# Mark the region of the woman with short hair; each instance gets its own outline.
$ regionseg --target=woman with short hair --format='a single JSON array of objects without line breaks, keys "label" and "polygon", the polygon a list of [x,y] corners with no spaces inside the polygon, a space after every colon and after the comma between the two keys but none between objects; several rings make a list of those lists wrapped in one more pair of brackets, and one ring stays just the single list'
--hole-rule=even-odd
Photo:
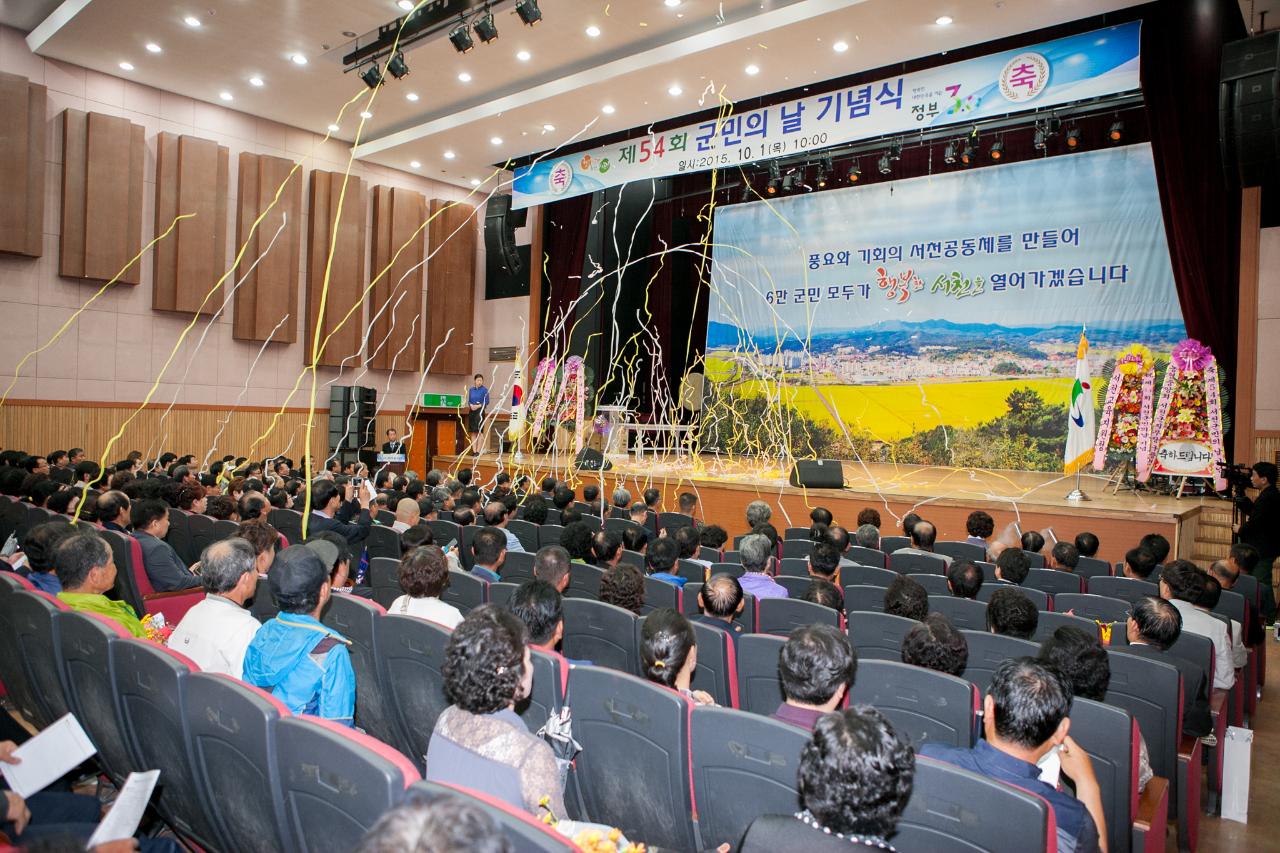
[{"label": "woman with short hair", "polygon": [[447,559],[442,550],[434,545],[424,545],[416,548],[406,554],[400,563],[399,584],[405,594],[394,600],[387,613],[412,616],[434,622],[450,629],[454,628],[463,620],[463,615],[456,607],[441,600],[440,595],[449,585],[449,568]]}]

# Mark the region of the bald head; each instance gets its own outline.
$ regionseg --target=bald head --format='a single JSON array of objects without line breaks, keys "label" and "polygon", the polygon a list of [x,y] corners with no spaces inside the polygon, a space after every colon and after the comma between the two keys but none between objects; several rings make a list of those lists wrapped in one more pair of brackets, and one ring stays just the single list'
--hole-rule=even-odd
[{"label": "bald head", "polygon": [[932,550],[936,539],[936,528],[929,522],[923,520],[916,523],[911,530],[911,540],[914,547],[924,550]]},{"label": "bald head", "polygon": [[395,509],[396,521],[412,526],[416,525],[420,517],[421,511],[419,504],[415,500],[406,497],[401,499],[397,504]]},{"label": "bald head", "polygon": [[724,619],[730,619],[741,609],[743,602],[743,591],[738,580],[728,574],[717,574],[710,579],[700,594],[704,611],[709,615]]}]

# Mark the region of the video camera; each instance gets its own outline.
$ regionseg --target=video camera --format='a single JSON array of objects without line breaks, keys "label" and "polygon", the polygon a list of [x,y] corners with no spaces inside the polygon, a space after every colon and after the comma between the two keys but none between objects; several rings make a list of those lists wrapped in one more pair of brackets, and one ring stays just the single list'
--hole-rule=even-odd
[{"label": "video camera", "polygon": [[1228,488],[1238,496],[1252,485],[1252,470],[1251,466],[1240,464],[1217,463],[1223,477],[1228,484]]}]

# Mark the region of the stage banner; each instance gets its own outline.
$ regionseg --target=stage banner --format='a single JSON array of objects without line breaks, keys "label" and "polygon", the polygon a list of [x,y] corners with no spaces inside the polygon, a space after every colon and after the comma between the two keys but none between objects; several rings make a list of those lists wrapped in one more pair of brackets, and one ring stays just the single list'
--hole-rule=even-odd
[{"label": "stage banner", "polygon": [[1165,357],[1186,334],[1172,275],[1150,147],[1144,144],[716,208],[705,369],[726,405],[762,394],[813,422],[826,444],[816,455],[848,458],[870,452],[876,460],[998,468],[1060,470],[1080,329],[1086,327],[1095,367],[1139,341]]},{"label": "stage banner", "polygon": [[884,135],[963,123],[1139,89],[1139,21],[878,81],[727,116],[561,157],[553,156],[514,171],[513,206],[517,209],[641,180],[748,164]]}]

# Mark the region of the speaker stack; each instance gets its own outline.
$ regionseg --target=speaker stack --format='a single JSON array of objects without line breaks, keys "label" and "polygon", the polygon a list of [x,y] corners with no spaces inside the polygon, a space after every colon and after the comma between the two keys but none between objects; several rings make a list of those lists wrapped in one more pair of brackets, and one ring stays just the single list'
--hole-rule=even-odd
[{"label": "speaker stack", "polygon": [[1220,139],[1224,168],[1228,176],[1238,176],[1242,186],[1257,186],[1275,183],[1280,174],[1280,30],[1223,45],[1220,92]]},{"label": "speaker stack", "polygon": [[485,233],[486,259],[488,264],[500,266],[503,271],[510,274],[523,273],[524,265],[516,245],[515,228],[525,225],[527,210],[511,211],[512,199],[510,195],[494,195],[486,202]]},{"label": "speaker stack", "polygon": [[376,389],[357,386],[331,386],[329,413],[329,446],[331,451],[355,451],[375,444]]}]

